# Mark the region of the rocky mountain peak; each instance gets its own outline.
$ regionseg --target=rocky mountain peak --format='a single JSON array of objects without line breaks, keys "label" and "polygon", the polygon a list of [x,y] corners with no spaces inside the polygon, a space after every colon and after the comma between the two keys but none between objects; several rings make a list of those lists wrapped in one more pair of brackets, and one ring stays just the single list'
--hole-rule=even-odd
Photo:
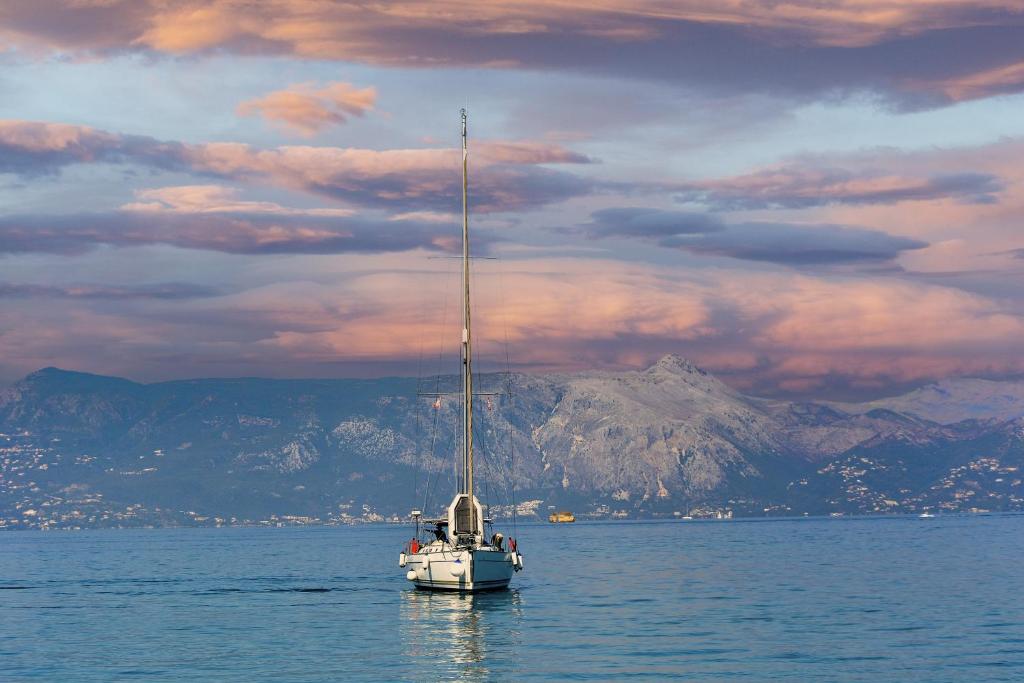
[{"label": "rocky mountain peak", "polygon": [[708,376],[707,372],[696,365],[690,360],[676,354],[667,354],[660,359],[654,364],[648,368],[648,372],[667,372],[675,374],[694,374],[704,376]]}]

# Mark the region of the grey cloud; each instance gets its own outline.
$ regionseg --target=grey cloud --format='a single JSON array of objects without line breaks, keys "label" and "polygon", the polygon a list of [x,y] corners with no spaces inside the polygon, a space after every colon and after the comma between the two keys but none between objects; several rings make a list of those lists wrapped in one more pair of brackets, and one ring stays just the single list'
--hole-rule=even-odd
[{"label": "grey cloud", "polygon": [[887,204],[917,200],[953,199],[963,203],[996,203],[996,194],[1004,189],[1003,181],[991,174],[970,172],[939,175],[926,178],[885,178],[876,173],[853,173],[847,170],[794,167],[771,169],[746,175],[694,183],[683,188],[677,195],[678,201],[700,203],[718,210],[749,210],[771,208],[801,209],[836,204],[862,205],[867,204]]},{"label": "grey cloud", "polygon": [[623,207],[594,212],[591,222],[579,227],[595,238],[630,237],[652,240],[660,246],[678,249],[694,253],[794,266],[881,263],[894,259],[903,251],[928,247],[926,242],[892,235],[879,231],[855,227],[832,225],[805,225],[762,222],[726,223],[717,217],[708,215],[632,207]]},{"label": "grey cloud", "polygon": [[173,282],[128,286],[88,284],[65,285],[61,286],[0,282],[0,298],[56,298],[79,299],[116,300],[149,299],[154,300],[176,300],[202,298],[217,296],[221,293],[213,288],[189,283]]},{"label": "grey cloud", "polygon": [[670,211],[638,207],[617,207],[597,211],[591,214],[591,223],[581,226],[589,236],[596,238],[607,237],[665,237],[683,234],[695,234],[720,231],[725,225],[717,218],[707,214]]},{"label": "grey cloud", "polygon": [[[163,244],[189,249],[199,249],[238,254],[389,252],[423,249],[445,251],[455,236],[455,230],[419,221],[395,221],[345,217],[291,216],[273,216],[259,214],[142,212],[123,211],[97,214],[9,216],[0,218],[0,254],[39,252],[70,255],[87,252],[101,245],[124,247]],[[494,241],[487,232],[478,232],[475,242],[483,250]]]},{"label": "grey cloud", "polygon": [[[898,108],[916,109],[944,105],[954,101],[943,86],[948,80],[1024,62],[1024,20],[1019,13],[991,13],[983,19],[963,16],[964,25],[906,35],[895,33],[860,46],[817,45],[795,30],[653,18],[637,21],[637,28],[648,33],[645,39],[614,41],[595,35],[560,31],[448,36],[446,45],[439,50],[440,37],[414,30],[394,36],[408,51],[412,45],[422,50],[407,53],[442,52],[448,60],[458,63],[508,63],[527,68],[557,68],[593,74],[662,81],[692,87],[713,95],[769,93],[797,100],[832,98],[865,91],[880,93]],[[995,92],[1021,91],[1024,83],[1001,84]],[[977,96],[993,94],[983,90]]]},{"label": "grey cloud", "polygon": [[902,251],[920,249],[929,246],[926,242],[890,235],[883,232],[861,228],[831,225],[808,226],[777,223],[752,223],[732,224],[724,231],[690,238],[683,236],[674,236],[661,240],[661,246],[678,248],[694,253],[796,266],[889,261],[897,257]]}]

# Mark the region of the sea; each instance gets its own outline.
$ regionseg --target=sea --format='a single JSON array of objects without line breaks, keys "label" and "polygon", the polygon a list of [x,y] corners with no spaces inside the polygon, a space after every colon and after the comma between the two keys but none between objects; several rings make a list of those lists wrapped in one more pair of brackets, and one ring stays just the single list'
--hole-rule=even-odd
[{"label": "sea", "polygon": [[921,519],[914,517],[521,524],[505,533],[517,536],[526,566],[507,591],[475,595],[418,593],[405,579],[397,558],[411,526],[379,524],[347,527],[175,529],[0,532],[0,681],[649,681],[1024,681],[1024,515],[963,515]]}]

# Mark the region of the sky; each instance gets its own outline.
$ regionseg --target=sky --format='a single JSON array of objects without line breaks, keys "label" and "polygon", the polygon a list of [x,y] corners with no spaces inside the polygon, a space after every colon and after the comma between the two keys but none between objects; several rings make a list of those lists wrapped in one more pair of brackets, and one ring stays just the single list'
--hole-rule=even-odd
[{"label": "sky", "polygon": [[602,0],[342,3],[323,0],[9,0],[0,4],[0,384],[48,365],[150,381],[212,376],[335,377],[425,374],[457,354],[460,193],[459,109],[469,109],[471,219],[478,368],[548,372],[639,369],[670,352],[690,358],[739,390],[765,396],[839,398],[882,396],[950,377],[1020,378],[1024,371],[1024,10],[1021,0]]}]

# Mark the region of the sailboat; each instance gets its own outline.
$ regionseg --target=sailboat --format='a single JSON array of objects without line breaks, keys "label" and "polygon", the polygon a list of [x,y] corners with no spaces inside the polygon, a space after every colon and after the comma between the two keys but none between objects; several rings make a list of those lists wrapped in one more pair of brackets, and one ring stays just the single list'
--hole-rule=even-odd
[{"label": "sailboat", "polygon": [[462,413],[461,468],[458,491],[447,508],[445,517],[423,521],[424,526],[432,531],[433,538],[426,542],[420,542],[421,511],[413,510],[417,533],[399,556],[399,566],[407,569],[406,578],[419,589],[475,592],[507,588],[514,574],[523,569],[524,563],[514,538],[509,538],[507,544],[501,533],[485,534],[492,522],[484,517],[482,506],[474,493],[474,474],[472,340],[470,297],[470,267],[469,244],[467,112],[461,109],[462,150],[462,287],[463,321],[461,344]]}]

